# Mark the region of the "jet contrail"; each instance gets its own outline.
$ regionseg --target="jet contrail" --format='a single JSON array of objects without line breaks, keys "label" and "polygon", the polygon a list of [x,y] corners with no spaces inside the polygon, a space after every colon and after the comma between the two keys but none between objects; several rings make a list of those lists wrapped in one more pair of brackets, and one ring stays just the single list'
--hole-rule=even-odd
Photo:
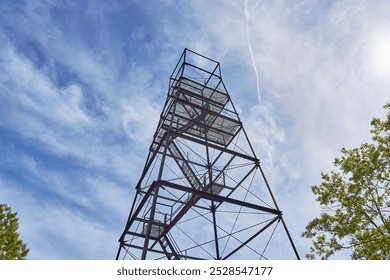
[{"label": "jet contrail", "polygon": [[272,170],[273,168],[273,164],[272,155],[270,151],[269,152],[269,159]]},{"label": "jet contrail", "polygon": [[254,56],[251,44],[250,36],[249,19],[248,4],[248,0],[245,0],[245,12],[246,24],[246,28],[248,40],[248,47],[251,57],[252,61],[252,65],[256,76],[257,92],[257,93],[260,105],[261,104],[261,100],[259,80],[258,72]]}]

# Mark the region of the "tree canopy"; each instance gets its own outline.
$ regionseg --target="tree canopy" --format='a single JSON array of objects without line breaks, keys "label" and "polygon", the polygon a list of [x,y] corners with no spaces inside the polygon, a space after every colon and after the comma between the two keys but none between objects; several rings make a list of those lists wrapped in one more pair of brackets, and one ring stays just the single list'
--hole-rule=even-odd
[{"label": "tree canopy", "polygon": [[0,204],[0,260],[18,260],[25,259],[29,251],[26,244],[19,238],[18,229],[19,225],[18,220],[17,213],[13,213],[10,207],[5,204]]},{"label": "tree canopy", "polygon": [[390,181],[390,102],[383,107],[388,110],[386,120],[374,118],[371,123],[372,143],[364,143],[360,147],[352,149],[342,149],[342,156],[335,159],[334,165],[339,170],[328,173],[322,173],[322,183],[311,188],[323,210],[321,215],[308,223],[301,236],[312,239],[312,247],[306,257],[313,260],[317,256],[322,259],[327,259],[331,257],[337,252],[344,250],[350,250],[352,259],[390,259],[390,191],[389,187]]}]

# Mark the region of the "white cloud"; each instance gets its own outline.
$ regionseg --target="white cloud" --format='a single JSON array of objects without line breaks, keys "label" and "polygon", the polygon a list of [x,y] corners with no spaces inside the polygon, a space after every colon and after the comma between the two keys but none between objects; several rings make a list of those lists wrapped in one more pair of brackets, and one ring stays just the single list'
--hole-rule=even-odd
[{"label": "white cloud", "polygon": [[[33,191],[25,191],[26,186],[16,184],[0,176],[0,200],[9,203],[13,211],[17,211],[19,220],[19,231],[21,238],[31,248],[27,259],[114,259],[119,233],[124,226],[119,222],[124,221],[128,213],[125,207],[129,202],[112,182],[92,178],[87,180],[86,190],[77,190],[77,185],[73,186],[64,180],[64,177],[57,174],[53,174],[38,168],[36,172],[43,172],[42,177],[49,176],[46,180],[50,181],[53,185],[51,191],[64,196],[61,200],[53,196],[40,196],[32,195]],[[64,203],[64,197],[73,201],[76,204]],[[88,212],[81,207],[89,207]]]},{"label": "white cloud", "polygon": [[2,62],[1,68],[3,69],[2,82],[8,85],[9,89],[4,89],[2,93],[10,95],[9,99],[14,101],[20,110],[27,111],[31,114],[35,114],[46,119],[51,119],[53,123],[61,122],[61,124],[74,125],[81,126],[89,123],[88,117],[81,107],[82,89],[77,85],[71,85],[63,89],[57,89],[44,72],[34,66],[31,61],[22,55],[17,53],[13,47],[6,41],[3,41],[3,48],[0,54]]},{"label": "white cloud", "polygon": [[149,100],[142,97],[135,97],[128,101],[124,101],[122,104],[122,109],[123,113],[122,118],[122,126],[124,131],[128,137],[134,141],[139,142],[143,142],[147,141],[151,142],[153,135],[157,127],[158,119],[162,108],[159,106],[150,102]]},{"label": "white cloud", "polygon": [[[29,225],[29,232],[31,230],[29,247],[32,248],[28,258],[35,259],[107,259],[114,256],[114,249],[117,239],[116,232],[112,229],[107,228],[107,225],[98,222],[76,210],[58,205],[49,204],[45,203],[44,205],[34,204],[35,211],[25,216],[25,220],[33,220],[36,222]],[[113,252],[111,257],[106,253],[110,251]]]}]

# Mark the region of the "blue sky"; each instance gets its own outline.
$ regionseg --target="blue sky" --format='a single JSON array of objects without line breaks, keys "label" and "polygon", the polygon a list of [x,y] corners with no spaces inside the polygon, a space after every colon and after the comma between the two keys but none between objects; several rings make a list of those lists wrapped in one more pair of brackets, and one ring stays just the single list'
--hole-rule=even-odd
[{"label": "blue sky", "polygon": [[191,1],[26,1],[2,0],[0,4],[0,177],[0,202],[9,204],[19,215],[21,236],[31,249],[28,259],[113,259],[132,201],[135,183],[139,177],[167,93],[169,77],[184,48],[188,48],[221,62],[223,79],[263,166],[299,251],[302,256],[309,250],[310,242],[299,237],[307,222],[321,212],[310,190],[310,185],[320,184],[320,172],[332,170],[332,162],[342,147],[351,148],[371,139],[369,133],[371,118],[385,116],[383,105],[389,101],[390,71],[390,3],[386,1],[218,1],[195,0]]}]

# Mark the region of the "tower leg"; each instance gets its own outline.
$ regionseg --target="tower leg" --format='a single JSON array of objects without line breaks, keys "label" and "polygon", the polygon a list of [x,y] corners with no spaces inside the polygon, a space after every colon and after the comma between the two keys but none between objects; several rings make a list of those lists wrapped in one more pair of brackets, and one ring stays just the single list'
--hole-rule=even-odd
[{"label": "tower leg", "polygon": [[155,214],[156,204],[158,198],[159,186],[157,186],[154,192],[153,202],[151,207],[148,224],[142,253],[141,259],[144,260],[146,259],[148,247],[149,247],[149,241]]}]

